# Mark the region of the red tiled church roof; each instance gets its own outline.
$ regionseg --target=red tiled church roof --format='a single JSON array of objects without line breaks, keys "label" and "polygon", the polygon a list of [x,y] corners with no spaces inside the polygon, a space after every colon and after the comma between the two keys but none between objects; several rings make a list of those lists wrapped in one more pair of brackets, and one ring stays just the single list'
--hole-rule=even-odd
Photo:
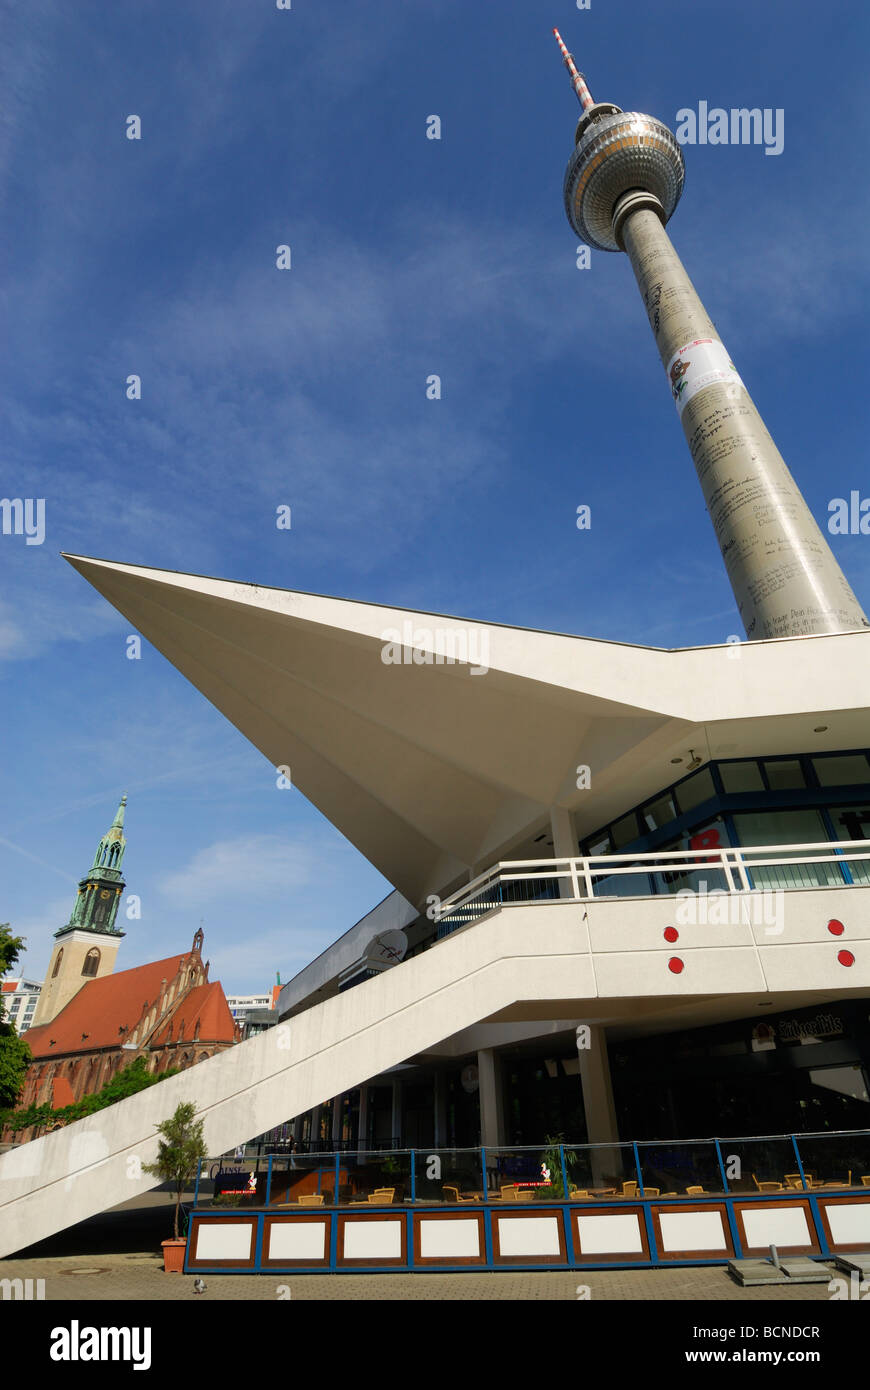
[{"label": "red tiled church roof", "polygon": [[35,1059],[122,1045],[139,1021],[145,1001],[152,1005],[158,998],[163,980],[171,983],[187,953],[88,981],[52,1021],[46,1024],[28,1029],[24,1037]]},{"label": "red tiled church roof", "polygon": [[195,986],[184,999],[178,1010],[154,1035],[150,1042],[153,1047],[170,1042],[178,1042],[182,1021],[184,1025],[183,1038],[184,1043],[192,1042],[199,1023],[199,1042],[232,1042],[234,1038],[234,1021],[219,981]]}]

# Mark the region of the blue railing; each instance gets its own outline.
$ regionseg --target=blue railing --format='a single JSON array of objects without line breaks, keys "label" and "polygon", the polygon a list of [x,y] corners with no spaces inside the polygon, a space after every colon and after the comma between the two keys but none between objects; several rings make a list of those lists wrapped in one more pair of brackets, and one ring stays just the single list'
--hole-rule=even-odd
[{"label": "blue railing", "polygon": [[630,1141],[593,1145],[562,1142],[531,1146],[368,1150],[272,1155],[240,1160],[227,1156],[202,1162],[197,1178],[194,1209],[215,1204],[240,1208],[299,1204],[299,1198],[320,1198],[311,1205],[358,1206],[381,1193],[381,1205],[418,1203],[454,1205],[474,1201],[631,1200],[825,1191],[870,1188],[870,1129],[866,1130],[691,1140]]}]

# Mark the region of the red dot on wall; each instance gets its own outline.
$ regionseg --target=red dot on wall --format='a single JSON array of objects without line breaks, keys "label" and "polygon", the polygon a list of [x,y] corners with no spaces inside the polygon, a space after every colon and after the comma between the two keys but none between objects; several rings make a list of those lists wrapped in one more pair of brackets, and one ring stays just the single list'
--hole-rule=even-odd
[{"label": "red dot on wall", "polygon": [[684,963],[679,957],[672,957],[668,962],[668,967],[671,972],[675,974],[678,974],[682,972],[684,968]]},{"label": "red dot on wall", "polygon": [[827,927],[828,931],[835,936],[839,936],[843,934],[845,929],[843,923],[837,919],[833,919],[828,922]]},{"label": "red dot on wall", "polygon": [[838,960],[841,965],[848,967],[852,966],[854,964],[855,958],[852,952],[847,950],[841,950],[838,954]]},{"label": "red dot on wall", "polygon": [[679,939],[679,934],[676,928],[672,926],[665,928],[663,935],[665,940],[671,943],[675,942]]}]

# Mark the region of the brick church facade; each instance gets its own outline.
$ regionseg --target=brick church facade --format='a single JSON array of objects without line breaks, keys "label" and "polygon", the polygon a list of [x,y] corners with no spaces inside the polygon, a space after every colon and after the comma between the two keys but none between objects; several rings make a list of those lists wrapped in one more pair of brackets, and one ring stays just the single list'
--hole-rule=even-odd
[{"label": "brick church facade", "polygon": [[125,797],[108,832],[100,841],[91,870],[81,881],[70,922],[57,932],[45,984],[31,1028],[22,1035],[33,1053],[17,1108],[50,1102],[56,1109],[101,1089],[120,1069],[143,1057],[152,1074],[192,1066],[241,1040],[241,1028],[234,1020],[219,982],[208,981],[209,962],[202,960],[203,932],[198,929],[187,952],[117,973],[112,970],[122,935],[116,924],[123,888],[121,865],[126,844],[123,830]]}]

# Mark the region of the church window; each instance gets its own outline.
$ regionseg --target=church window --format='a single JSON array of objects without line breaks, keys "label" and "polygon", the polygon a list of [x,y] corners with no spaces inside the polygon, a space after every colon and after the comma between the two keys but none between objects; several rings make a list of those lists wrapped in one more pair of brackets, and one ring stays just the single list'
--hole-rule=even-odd
[{"label": "church window", "polygon": [[97,948],[92,948],[87,954],[84,961],[81,972],[83,976],[90,977],[96,977],[101,957],[100,952]]},{"label": "church window", "polygon": [[52,978],[58,977],[57,976],[61,967],[64,951],[62,947],[57,954],[54,968],[52,972]]}]

